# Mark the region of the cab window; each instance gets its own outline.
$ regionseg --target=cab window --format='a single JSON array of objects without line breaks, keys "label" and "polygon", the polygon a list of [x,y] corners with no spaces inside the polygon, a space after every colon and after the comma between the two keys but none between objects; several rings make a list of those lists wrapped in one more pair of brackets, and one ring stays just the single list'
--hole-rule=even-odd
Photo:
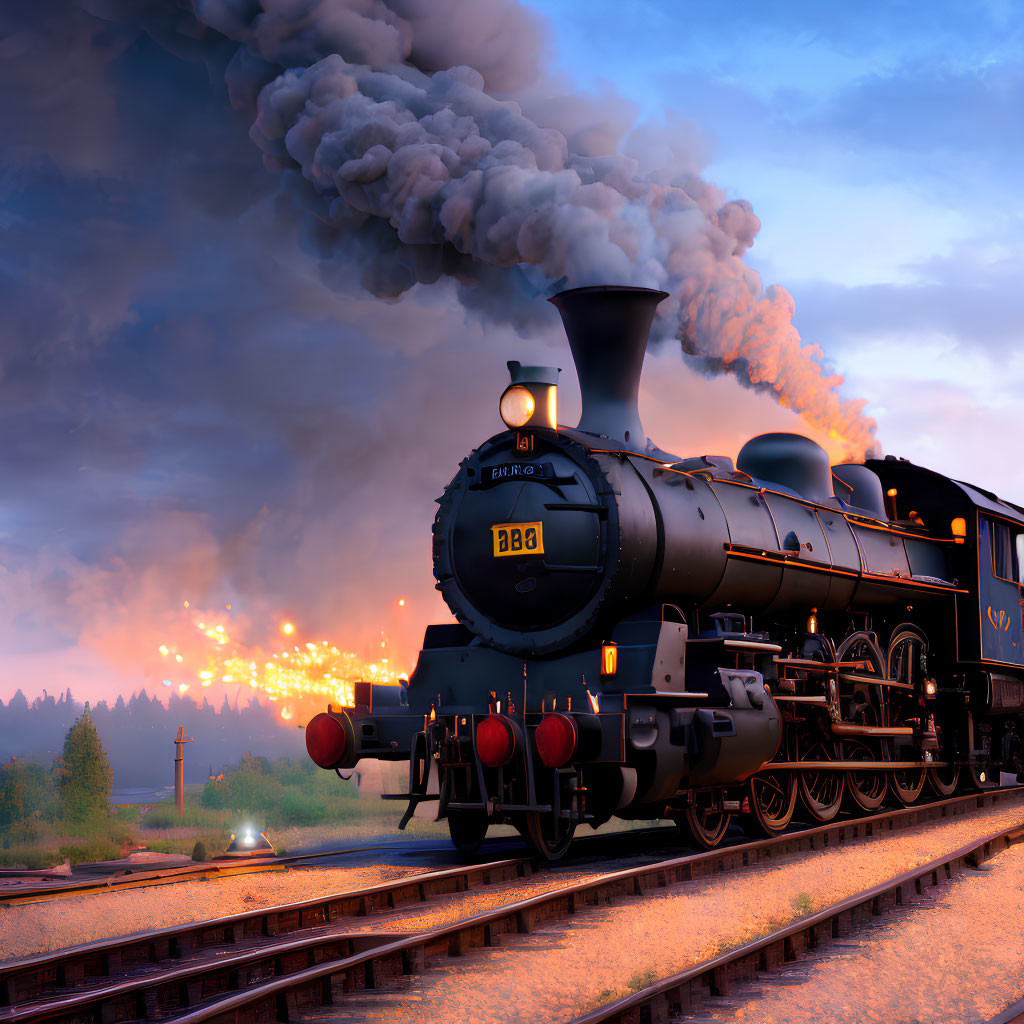
[{"label": "cab window", "polygon": [[1019,558],[1021,536],[1014,536],[1008,524],[992,520],[991,525],[992,556],[993,575],[1002,579],[1019,583],[1021,579],[1019,572],[1020,556]]},{"label": "cab window", "polygon": [[1024,585],[1024,532],[1016,535],[1016,544],[1017,574],[1017,580],[1019,584]]}]

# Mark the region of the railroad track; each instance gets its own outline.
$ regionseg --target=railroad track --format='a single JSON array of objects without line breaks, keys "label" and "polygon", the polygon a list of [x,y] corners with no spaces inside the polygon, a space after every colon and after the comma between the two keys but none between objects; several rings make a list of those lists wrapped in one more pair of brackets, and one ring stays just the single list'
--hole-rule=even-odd
[{"label": "railroad track", "polygon": [[[0,888],[0,905],[17,906],[88,895],[98,895],[130,889],[249,874],[285,870],[311,861],[379,850],[393,850],[397,853],[405,853],[398,844],[389,843],[256,859],[224,860],[151,870],[128,868],[105,878],[62,883],[55,885],[28,885],[7,890]],[[646,836],[678,836],[678,832],[671,824],[614,833],[602,833],[577,839],[574,851],[585,850],[589,844],[606,843],[616,838],[626,837],[632,842]],[[443,841],[438,847],[419,847],[412,851],[418,854],[441,853],[455,858],[457,854],[449,842]]]},{"label": "railroad track", "polygon": [[[93,894],[99,894],[134,888],[237,875],[282,870],[310,861],[335,856],[394,848],[391,843],[308,853],[253,859],[223,860],[150,870],[130,868],[102,879],[94,879],[50,885],[29,885],[18,889],[0,890],[0,905],[14,906]],[[436,850],[450,851],[450,843]],[[437,852],[430,848],[423,848],[417,852]]]},{"label": "railroad track", "polygon": [[367,890],[101,942],[60,953],[0,965],[7,1005],[0,1010],[0,1023],[111,1024],[132,1020],[171,1019],[187,1024],[209,1021],[237,1024],[295,1019],[301,1010],[337,1004],[353,994],[381,988],[473,948],[497,945],[517,934],[529,934],[542,923],[680,883],[779,860],[808,851],[849,844],[1020,800],[1021,788],[972,795],[830,825],[771,839],[639,866],[563,886],[442,927],[416,933],[356,931],[348,923],[367,914],[448,893],[524,879],[531,872],[528,861],[515,860],[413,876]]},{"label": "railroad track", "polygon": [[[575,1019],[571,1024],[667,1024],[713,1009],[714,1000],[728,996],[733,986],[757,981],[760,976],[779,971],[808,955],[816,956],[826,951],[832,942],[849,936],[867,923],[908,904],[967,869],[973,868],[1024,840],[1024,827],[1015,826],[965,845],[950,854],[913,869],[749,943],[655,983],[639,991]],[[1024,1014],[1024,1000],[995,1020],[1009,1024]]]},{"label": "railroad track", "polygon": [[[276,953],[288,956],[269,976],[296,969],[308,947],[283,937],[309,929],[321,944],[341,941],[341,952],[372,941],[336,933],[340,922],[360,920],[373,913],[531,875],[531,861],[521,858],[411,875],[367,888],[215,919],[140,932],[126,937],[98,941],[62,951],[0,963],[0,1021],[61,1019],[70,1013],[76,1021],[95,1013],[100,1021],[131,1019],[130,1011],[141,1005],[144,1018],[169,1003],[189,1005],[205,993],[193,989],[198,978],[207,991],[255,983],[266,969],[265,961]],[[233,947],[239,955],[231,957],[231,978],[215,969],[227,962],[222,954]],[[183,995],[167,996],[166,984],[194,986]],[[236,973],[248,964],[256,965],[244,979]],[[213,953],[213,960],[202,963],[203,951]],[[318,957],[314,942],[307,955]]]}]

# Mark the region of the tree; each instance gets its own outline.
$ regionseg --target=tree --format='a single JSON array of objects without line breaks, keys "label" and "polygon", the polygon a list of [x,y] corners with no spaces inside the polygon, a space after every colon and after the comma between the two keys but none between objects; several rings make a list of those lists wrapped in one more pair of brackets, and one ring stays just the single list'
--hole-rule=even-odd
[{"label": "tree", "polygon": [[67,734],[59,769],[60,802],[64,820],[73,824],[81,824],[97,817],[106,817],[109,812],[109,802],[112,784],[112,772],[91,717],[88,703],[84,712]]}]

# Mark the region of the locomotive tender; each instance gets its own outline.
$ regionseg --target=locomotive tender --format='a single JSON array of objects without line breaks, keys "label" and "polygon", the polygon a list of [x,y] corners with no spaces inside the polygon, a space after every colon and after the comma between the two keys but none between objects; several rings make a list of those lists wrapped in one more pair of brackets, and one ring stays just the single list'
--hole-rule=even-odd
[{"label": "locomotive tender", "polygon": [[513,824],[543,857],[561,857],[579,824],[598,825],[610,818],[673,818],[701,848],[718,844],[734,816],[761,834],[780,833],[797,813],[827,823],[843,808],[869,813],[887,801],[910,805],[927,790],[946,797],[960,787],[995,787],[1002,771],[1024,773],[1024,510],[985,491],[892,457],[832,467],[823,448],[799,434],[766,434],[748,441],[735,461],[714,455],[679,459],[645,439],[637,407],[640,374],[655,309],[665,292],[610,286],[572,289],[550,299],[561,312],[580,382],[583,414],[576,429],[557,425],[557,368],[509,364],[512,380],[500,401],[506,429],[470,453],[440,499],[433,532],[436,583],[458,623],[429,626],[406,692],[361,687],[356,708],[318,714],[306,728],[307,751],[323,769],[349,769],[362,757],[410,760],[407,821],[420,801],[435,800],[459,850],[475,853],[492,821]]}]

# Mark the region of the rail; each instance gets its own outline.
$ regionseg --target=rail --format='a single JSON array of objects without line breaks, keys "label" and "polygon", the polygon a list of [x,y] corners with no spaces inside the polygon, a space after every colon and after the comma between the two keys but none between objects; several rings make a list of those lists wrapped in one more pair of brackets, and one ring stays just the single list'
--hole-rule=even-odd
[{"label": "rail", "polygon": [[770,934],[662,980],[646,988],[575,1019],[571,1024],[633,1024],[640,1019],[655,1024],[703,1010],[715,997],[728,995],[731,982],[755,980],[759,972],[772,972],[810,952],[823,950],[832,940],[842,938],[869,919],[903,905],[930,888],[1024,840],[1024,827],[1015,826],[964,846],[950,854],[888,880]]},{"label": "rail", "polygon": [[[962,816],[972,810],[1020,800],[1024,786],[968,796],[829,825],[786,836],[630,868],[537,895],[431,931],[395,937],[363,933],[363,939],[374,946],[360,950],[339,950],[335,958],[281,977],[256,979],[254,986],[197,1006],[204,997],[201,985],[193,985],[195,999],[184,983],[177,986],[194,1008],[178,1005],[187,1012],[173,1017],[177,1024],[245,1024],[296,1019],[299,1011],[342,1001],[347,993],[382,987],[399,976],[423,972],[428,957],[438,955],[457,956],[472,948],[496,945],[507,935],[531,933],[541,923],[569,916],[588,906],[597,906],[698,878],[703,878],[805,851],[845,844],[939,820]],[[74,1020],[127,1020],[130,1012],[114,1004],[87,1012],[55,1001],[41,1014],[38,1007],[12,1012],[11,1022]],[[131,1005],[143,1011],[136,1016],[161,1016],[167,1020],[168,1008],[136,995]],[[923,877],[928,867],[909,873]],[[971,845],[981,849],[992,838]],[[273,952],[263,949],[264,960]]]}]

